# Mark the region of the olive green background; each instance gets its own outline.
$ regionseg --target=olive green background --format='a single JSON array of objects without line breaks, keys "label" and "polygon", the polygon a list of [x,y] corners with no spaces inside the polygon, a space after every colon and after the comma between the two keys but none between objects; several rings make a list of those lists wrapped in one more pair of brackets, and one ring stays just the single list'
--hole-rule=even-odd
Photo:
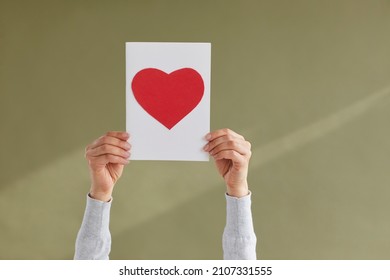
[{"label": "olive green background", "polygon": [[[125,42],[212,42],[211,129],[228,127],[244,135],[253,145],[249,181],[253,196],[253,214],[258,243],[258,257],[264,259],[390,259],[390,144],[390,0],[346,0],[302,1],[280,0],[258,1],[196,0],[82,1],[41,1],[0,0],[0,150],[0,259],[72,259],[74,252],[74,241],[82,219],[89,180],[83,147],[108,130],[125,130]],[[130,163],[115,190],[111,215],[112,259],[222,259],[221,237],[225,221],[224,185],[211,162],[175,162],[135,161]]]}]

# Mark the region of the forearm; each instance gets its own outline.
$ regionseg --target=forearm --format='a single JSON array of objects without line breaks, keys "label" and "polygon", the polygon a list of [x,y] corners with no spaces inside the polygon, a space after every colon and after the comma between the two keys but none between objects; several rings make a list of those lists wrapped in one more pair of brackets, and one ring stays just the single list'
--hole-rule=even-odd
[{"label": "forearm", "polygon": [[76,247],[74,259],[104,260],[109,258],[109,255],[111,247],[111,237],[109,229],[109,223],[111,202],[105,202],[93,199],[88,196],[87,199],[87,203],[82,224],[77,236],[76,243]]},{"label": "forearm", "polygon": [[251,207],[251,193],[247,194],[249,195],[239,198],[226,195],[227,205],[227,217],[226,224],[223,235],[223,251],[224,259],[233,259],[237,260],[244,259],[256,259],[256,237],[253,226]]}]

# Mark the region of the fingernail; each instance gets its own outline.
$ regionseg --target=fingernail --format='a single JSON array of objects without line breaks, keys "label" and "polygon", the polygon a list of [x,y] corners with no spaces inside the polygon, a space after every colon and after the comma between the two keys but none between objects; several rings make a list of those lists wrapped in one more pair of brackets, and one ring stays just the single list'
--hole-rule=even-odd
[{"label": "fingernail", "polygon": [[123,136],[126,137],[130,137],[129,133],[125,132],[123,132]]},{"label": "fingernail", "polygon": [[209,147],[208,143],[207,145],[204,146],[204,151],[208,151]]},{"label": "fingernail", "polygon": [[208,133],[205,137],[206,140],[210,140],[211,138],[211,133]]}]

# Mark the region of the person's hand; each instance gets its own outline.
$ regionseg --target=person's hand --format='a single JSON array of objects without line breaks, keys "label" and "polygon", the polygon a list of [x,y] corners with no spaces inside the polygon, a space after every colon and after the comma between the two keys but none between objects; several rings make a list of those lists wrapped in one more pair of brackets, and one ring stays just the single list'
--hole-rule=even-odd
[{"label": "person's hand", "polygon": [[130,150],[131,146],[127,141],[129,138],[129,134],[125,132],[110,131],[97,139],[86,147],[85,152],[85,156],[88,161],[91,179],[91,189],[89,194],[92,198],[103,201],[110,201],[112,193],[115,184],[122,174],[124,166],[129,163]]},{"label": "person's hand", "polygon": [[228,195],[236,197],[242,197],[248,195],[249,191],[248,189],[247,178],[249,161],[251,156],[251,144],[240,135],[229,129],[221,129],[207,134],[205,139],[209,141],[204,148],[214,159],[218,171],[225,181]]}]

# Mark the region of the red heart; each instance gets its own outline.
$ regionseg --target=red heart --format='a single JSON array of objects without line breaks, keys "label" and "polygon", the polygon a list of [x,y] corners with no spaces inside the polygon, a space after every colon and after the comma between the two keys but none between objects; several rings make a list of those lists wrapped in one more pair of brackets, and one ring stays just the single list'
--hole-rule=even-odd
[{"label": "red heart", "polygon": [[204,89],[204,85],[202,77],[198,72],[191,68],[183,68],[175,71],[168,74],[158,69],[152,68],[148,68],[140,71],[135,75],[132,81],[132,88],[135,99],[146,112],[170,130],[173,127],[193,110],[199,103],[203,97]]}]

